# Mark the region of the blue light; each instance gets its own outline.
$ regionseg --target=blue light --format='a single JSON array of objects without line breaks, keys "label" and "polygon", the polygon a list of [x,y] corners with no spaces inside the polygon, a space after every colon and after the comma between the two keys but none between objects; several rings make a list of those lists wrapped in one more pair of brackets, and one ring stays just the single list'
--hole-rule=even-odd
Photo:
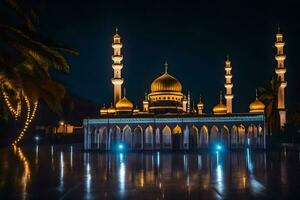
[{"label": "blue light", "polygon": [[121,151],[123,149],[123,145],[121,144],[119,144],[118,147]]},{"label": "blue light", "polygon": [[250,138],[247,138],[247,144],[249,147],[250,143]]},{"label": "blue light", "polygon": [[222,150],[222,146],[218,144],[216,147],[217,152],[218,151]]},{"label": "blue light", "polygon": [[34,139],[37,141],[39,141],[39,136],[35,136]]}]

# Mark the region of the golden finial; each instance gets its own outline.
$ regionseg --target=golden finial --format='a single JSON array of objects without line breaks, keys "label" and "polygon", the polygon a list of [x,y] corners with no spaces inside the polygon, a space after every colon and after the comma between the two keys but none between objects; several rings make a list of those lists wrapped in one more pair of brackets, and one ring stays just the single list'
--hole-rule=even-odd
[{"label": "golden finial", "polygon": [[280,34],[281,33],[281,29],[279,24],[278,23],[277,29],[277,33]]},{"label": "golden finial", "polygon": [[164,65],[165,67],[165,73],[167,73],[168,68],[168,64],[166,60]]},{"label": "golden finial", "polygon": [[147,101],[147,92],[145,90],[145,101]]}]

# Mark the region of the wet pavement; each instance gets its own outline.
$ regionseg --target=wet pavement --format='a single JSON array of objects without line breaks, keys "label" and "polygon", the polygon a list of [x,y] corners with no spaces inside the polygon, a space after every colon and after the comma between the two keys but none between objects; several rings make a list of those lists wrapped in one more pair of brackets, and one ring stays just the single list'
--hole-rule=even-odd
[{"label": "wet pavement", "polygon": [[240,152],[219,152],[179,153],[156,152],[146,153],[100,153],[94,152],[86,153],[82,152],[80,147],[72,146],[34,146],[23,148],[10,148],[0,149],[0,199],[102,199],[212,199],[300,199],[300,152],[258,152],[247,150]]}]

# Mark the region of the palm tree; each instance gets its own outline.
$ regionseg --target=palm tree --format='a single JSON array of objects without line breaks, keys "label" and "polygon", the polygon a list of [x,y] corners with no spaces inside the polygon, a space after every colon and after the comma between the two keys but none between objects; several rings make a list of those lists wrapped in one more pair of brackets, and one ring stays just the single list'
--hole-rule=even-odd
[{"label": "palm tree", "polygon": [[23,136],[29,124],[33,120],[38,104],[38,100],[43,100],[54,112],[59,113],[62,111],[61,102],[65,94],[65,89],[62,85],[53,80],[49,72],[50,68],[66,72],[69,72],[69,65],[64,55],[65,53],[69,53],[77,55],[79,53],[74,49],[68,48],[55,42],[49,40],[45,38],[38,32],[37,19],[37,15],[28,2],[20,0],[3,0],[6,6],[12,11],[15,21],[8,17],[0,17],[0,85],[6,105],[17,120],[20,116],[23,99],[27,108],[27,113],[24,127],[21,131],[19,136],[13,143],[18,143]]},{"label": "palm tree", "polygon": [[259,95],[259,99],[266,105],[265,110],[267,124],[269,131],[270,134],[272,135],[273,132],[279,130],[279,121],[277,109],[278,101],[278,90],[280,85],[280,81],[276,78],[272,78],[265,87],[259,87],[258,89]]}]

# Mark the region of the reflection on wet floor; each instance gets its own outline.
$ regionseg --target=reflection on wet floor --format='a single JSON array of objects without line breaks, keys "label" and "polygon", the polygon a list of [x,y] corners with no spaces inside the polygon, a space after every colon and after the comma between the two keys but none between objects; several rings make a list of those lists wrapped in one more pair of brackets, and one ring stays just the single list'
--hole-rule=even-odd
[{"label": "reflection on wet floor", "polygon": [[195,199],[204,198],[209,199],[240,198],[245,199],[258,198],[267,199],[271,197],[284,198],[298,196],[298,192],[300,173],[299,152],[288,152],[276,153],[254,152],[249,149],[242,152],[223,152],[173,153],[160,152],[144,153],[108,153],[82,152],[80,147],[73,146],[37,146],[29,148],[0,149],[0,196],[18,199],[139,199]]}]

